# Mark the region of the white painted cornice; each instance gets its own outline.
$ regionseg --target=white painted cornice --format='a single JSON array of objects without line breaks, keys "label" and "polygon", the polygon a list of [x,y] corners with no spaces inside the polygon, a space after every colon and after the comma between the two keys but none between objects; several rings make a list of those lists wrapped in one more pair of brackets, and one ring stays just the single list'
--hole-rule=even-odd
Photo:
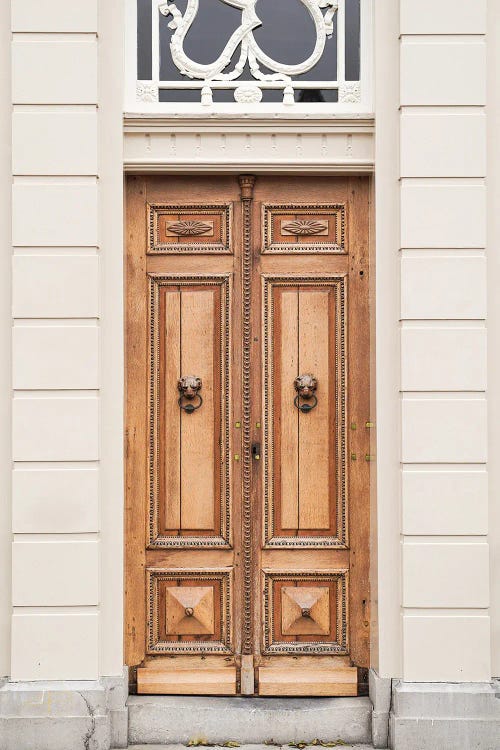
[{"label": "white painted cornice", "polygon": [[374,117],[360,114],[339,115],[284,113],[278,112],[270,116],[259,113],[249,113],[245,116],[228,114],[220,115],[211,114],[169,115],[156,113],[124,114],[124,164],[126,172],[233,172],[245,170],[281,173],[303,171],[314,173],[372,173],[374,165]]},{"label": "white painted cornice", "polygon": [[279,130],[301,133],[315,131],[344,132],[374,132],[374,114],[352,114],[344,115],[306,114],[287,111],[266,115],[251,112],[244,115],[194,113],[182,114],[124,113],[124,132],[146,132],[151,131],[176,132],[180,130],[212,131],[225,132],[229,129],[245,132],[253,129],[268,132]]}]

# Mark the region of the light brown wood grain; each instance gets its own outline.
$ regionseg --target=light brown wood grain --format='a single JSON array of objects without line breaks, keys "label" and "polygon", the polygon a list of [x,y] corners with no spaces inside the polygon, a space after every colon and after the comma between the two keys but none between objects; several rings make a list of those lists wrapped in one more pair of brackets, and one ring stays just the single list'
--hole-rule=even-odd
[{"label": "light brown wood grain", "polygon": [[181,290],[181,376],[193,375],[202,379],[202,387],[200,394],[204,400],[201,408],[190,414],[183,411],[181,415],[181,529],[200,530],[213,529],[214,517],[214,471],[219,470],[215,464],[213,432],[214,433],[214,319],[214,291],[201,288],[197,290]]},{"label": "light brown wood grain", "polygon": [[240,680],[241,686],[241,695],[253,695],[255,688],[255,683],[254,660],[253,655],[242,655],[241,660]]},{"label": "light brown wood grain", "polygon": [[281,631],[283,635],[330,635],[330,624],[329,587],[283,586],[281,590]]},{"label": "light brown wood grain", "polygon": [[306,288],[299,291],[299,324],[298,337],[299,359],[299,374],[312,374],[317,378],[318,384],[317,396],[318,404],[311,412],[299,414],[299,462],[298,466],[299,486],[299,529],[329,529],[330,502],[329,461],[331,446],[330,435],[333,429],[331,421],[329,390],[330,368],[333,369],[329,349],[329,289],[315,290]]},{"label": "light brown wood grain", "polygon": [[145,258],[146,246],[144,229],[146,220],[145,199],[146,191],[144,178],[134,177],[127,181],[127,199],[128,221],[126,235],[126,356],[127,360],[126,377],[126,441],[125,446],[126,466],[125,527],[126,540],[125,549],[125,657],[127,665],[133,667],[141,662],[145,655],[146,622],[145,585],[146,510],[148,485],[147,474],[147,443],[146,420],[148,396],[147,376],[148,366],[148,343],[145,333],[148,319],[147,306],[148,291]]},{"label": "light brown wood grain", "polygon": [[357,668],[339,668],[334,670],[322,669],[298,670],[292,666],[288,668],[270,667],[262,667],[258,668],[259,696],[357,696]]},{"label": "light brown wood grain", "polygon": [[[359,671],[370,666],[369,563],[370,509],[370,463],[363,459],[368,454],[372,432],[363,426],[370,418],[370,353],[369,180],[355,177],[260,176],[255,183],[251,221],[250,385],[250,441],[261,444],[261,461],[251,460],[251,577],[252,607],[249,615],[244,610],[242,495],[241,469],[242,431],[235,423],[243,423],[242,392],[243,293],[242,282],[243,213],[237,176],[170,176],[129,177],[127,189],[127,354],[126,659],[139,692],[225,695],[257,692],[261,695],[356,695]],[[157,570],[188,572],[229,568],[233,573],[231,654],[146,655],[146,565]],[[279,584],[304,604],[308,589],[320,588],[324,584],[292,578],[306,572],[348,571],[347,627],[349,651],[346,655],[262,653],[265,622],[262,593],[263,570],[293,577]],[[179,204],[232,204],[232,254],[199,253],[147,255],[147,203]],[[263,238],[261,221],[263,204],[346,204],[345,253],[262,254]],[[187,283],[166,282],[161,290],[160,363],[159,451],[154,469],[161,492],[156,522],[165,541],[174,536],[175,547],[148,545],[150,509],[149,480],[149,369],[148,274],[190,277]],[[279,277],[274,289],[274,336],[267,342],[272,352],[274,428],[269,438],[274,440],[272,472],[275,535],[289,538],[294,545],[264,549],[264,460],[271,448],[264,445],[262,275]],[[305,640],[321,646],[336,638],[337,586],[331,583],[330,596],[312,603],[316,626],[299,617],[284,595],[285,613],[277,596],[273,604],[276,634],[295,647]],[[206,597],[181,599],[199,608],[198,633],[176,604],[172,607],[169,642],[195,642],[220,637],[223,615],[217,594],[211,611]],[[344,279],[346,290],[346,424],[356,423],[357,430],[347,429],[344,455],[341,450],[342,424],[336,419],[335,404],[340,375],[334,364],[340,338],[338,282],[319,283],[328,278]],[[204,278],[226,273],[231,275],[229,378],[221,390],[222,342],[220,326],[220,288],[204,283]],[[231,461],[230,491],[232,548],[208,548],[204,541],[220,533],[221,462]],[[187,373],[203,378],[203,407],[192,415],[178,413],[176,380]],[[318,408],[302,415],[293,406],[295,376],[310,371],[318,378]],[[346,545],[330,546],[342,517],[337,512],[339,483],[344,462],[346,494]],[[220,403],[225,387],[230,389],[230,450],[225,455]],[[243,624],[250,616],[253,654],[241,653]],[[190,578],[182,585],[203,590],[207,581]],[[166,629],[166,595],[161,594],[161,628]],[[303,216],[298,208],[283,215]]]},{"label": "light brown wood grain", "polygon": [[181,452],[180,439],[181,417],[178,402],[179,393],[177,389],[177,383],[180,376],[181,350],[181,324],[180,309],[181,295],[179,289],[173,288],[167,290],[165,294],[165,319],[164,324],[165,354],[164,384],[165,416],[164,454],[162,458],[165,469],[165,529],[179,531],[181,527]]},{"label": "light brown wood grain", "polygon": [[276,316],[275,323],[277,330],[279,327],[279,338],[275,341],[276,346],[279,371],[279,401],[276,405],[277,413],[277,425],[276,430],[279,434],[280,453],[277,457],[281,479],[281,485],[279,489],[281,510],[281,528],[294,530],[299,528],[299,488],[298,484],[299,472],[299,414],[293,403],[295,393],[293,384],[298,374],[298,324],[299,320],[298,307],[298,293],[296,288],[289,291],[281,291],[276,296],[280,303],[280,317]]},{"label": "light brown wood grain", "polygon": [[145,694],[201,695],[236,695],[236,669],[182,669],[158,670],[142,668],[137,670],[137,684],[138,692]]}]

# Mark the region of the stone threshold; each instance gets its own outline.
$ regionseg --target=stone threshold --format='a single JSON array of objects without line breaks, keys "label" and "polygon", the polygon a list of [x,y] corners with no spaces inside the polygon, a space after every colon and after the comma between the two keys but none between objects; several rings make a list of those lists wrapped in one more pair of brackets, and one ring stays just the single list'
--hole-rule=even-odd
[{"label": "stone threshold", "polygon": [[[209,745],[230,747],[230,742],[237,742],[242,746],[251,745],[255,747],[261,745],[267,748],[286,746],[291,750],[289,743],[311,743],[314,739],[326,742],[343,741],[348,747],[371,742],[372,703],[368,697],[328,698],[279,698],[164,696],[135,695],[128,698],[129,731],[128,740],[130,745],[163,745],[200,746]],[[314,746],[320,750],[320,744]]]},{"label": "stone threshold", "polygon": [[[192,749],[193,746],[189,746],[178,744],[171,744],[169,745],[129,745],[127,750],[187,750],[188,746]],[[287,745],[246,744],[238,746],[235,750],[272,750],[273,747],[276,750],[297,750],[293,746]],[[363,744],[356,744],[354,745],[343,743],[335,745],[337,748],[351,750],[373,750],[373,745]],[[318,745],[306,745],[303,749],[301,744],[300,750],[319,750]],[[211,750],[227,750],[225,746],[210,745]],[[200,750],[204,750],[207,746],[198,746]]]}]

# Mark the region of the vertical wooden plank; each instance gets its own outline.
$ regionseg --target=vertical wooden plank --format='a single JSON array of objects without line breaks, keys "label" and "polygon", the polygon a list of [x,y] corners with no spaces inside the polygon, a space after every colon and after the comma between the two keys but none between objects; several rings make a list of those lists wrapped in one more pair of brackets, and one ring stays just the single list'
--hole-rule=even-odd
[{"label": "vertical wooden plank", "polygon": [[282,529],[295,530],[299,528],[299,498],[298,475],[299,450],[298,435],[298,412],[295,408],[293,402],[295,396],[294,381],[298,373],[298,289],[291,289],[280,293],[280,314],[274,323],[279,326],[279,340],[281,344],[279,352],[279,413],[280,453],[279,457],[281,474],[280,500]]},{"label": "vertical wooden plank", "polygon": [[180,289],[170,289],[165,292],[165,309],[164,330],[165,352],[164,384],[165,404],[164,444],[166,448],[163,458],[164,462],[166,482],[165,507],[165,529],[178,531],[181,527],[180,465],[181,456],[180,451],[180,410],[178,404],[178,396],[177,383],[180,376]]},{"label": "vertical wooden plank", "polygon": [[329,293],[328,289],[314,291],[308,288],[299,290],[299,374],[311,373],[318,379],[317,399],[319,404],[311,412],[299,415],[299,526],[300,530],[315,529],[329,529],[329,502],[330,498],[329,475],[329,430],[334,428],[329,423]]},{"label": "vertical wooden plank", "polygon": [[146,630],[145,559],[145,538],[147,499],[146,488],[148,484],[146,469],[147,437],[144,427],[147,423],[148,405],[144,374],[148,356],[146,332],[148,323],[147,300],[148,299],[145,251],[146,234],[144,230],[146,219],[145,203],[146,187],[144,177],[129,177],[127,181],[127,234],[126,336],[127,356],[126,383],[126,529],[125,562],[126,588],[125,654],[126,664],[132,668],[141,662],[145,654]]},{"label": "vertical wooden plank", "polygon": [[372,477],[375,486],[375,471],[370,478],[370,468],[372,464],[364,459],[365,455],[375,453],[376,439],[375,430],[365,427],[366,421],[374,419],[370,397],[370,361],[369,354],[373,349],[371,336],[374,332],[370,324],[370,262],[368,237],[370,219],[369,206],[370,184],[367,180],[359,177],[351,177],[349,181],[351,200],[351,209],[349,213],[349,227],[351,266],[349,277],[349,297],[348,312],[349,316],[348,355],[348,388],[349,420],[358,423],[359,429],[350,432],[349,452],[355,453],[362,459],[351,463],[349,475],[349,511],[350,585],[349,589],[350,609],[350,651],[353,663],[360,667],[368,667],[370,663],[370,484]]},{"label": "vertical wooden plank", "polygon": [[213,530],[214,516],[214,470],[218,471],[219,467],[215,467],[213,434],[214,430],[214,331],[215,325],[214,294],[212,290],[202,288],[198,290],[183,289],[181,293],[181,376],[191,375],[201,377],[203,405],[192,414],[181,413],[181,530]]}]

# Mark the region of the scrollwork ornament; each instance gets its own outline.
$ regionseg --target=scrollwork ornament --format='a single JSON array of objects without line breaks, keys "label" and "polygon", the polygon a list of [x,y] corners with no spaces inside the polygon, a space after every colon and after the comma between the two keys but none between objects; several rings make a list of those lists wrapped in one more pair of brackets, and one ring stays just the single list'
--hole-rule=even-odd
[{"label": "scrollwork ornament", "polygon": [[[196,18],[199,8],[199,0],[189,0],[184,14],[177,8],[176,2],[160,2],[158,7],[161,14],[165,16],[172,16],[168,26],[174,31],[170,44],[172,60],[182,74],[192,79],[200,79],[207,82],[237,80],[241,75],[247,62],[254,78],[263,82],[283,82],[285,86],[290,85],[292,76],[300,75],[312,69],[319,61],[323,54],[327,38],[333,34],[333,18],[338,9],[338,0],[301,0],[313,20],[316,33],[316,39],[313,51],[308,58],[297,64],[286,64],[276,60],[266,54],[257,43],[253,31],[263,24],[256,11],[257,0],[221,0],[226,4],[242,11],[241,24],[231,35],[219,57],[211,64],[201,64],[189,57],[184,50],[185,39]],[[240,47],[240,55],[232,71],[226,71],[238,47]],[[244,98],[240,91],[241,99],[235,98],[245,103],[259,101],[255,98]],[[272,73],[262,73],[261,65]]]}]

